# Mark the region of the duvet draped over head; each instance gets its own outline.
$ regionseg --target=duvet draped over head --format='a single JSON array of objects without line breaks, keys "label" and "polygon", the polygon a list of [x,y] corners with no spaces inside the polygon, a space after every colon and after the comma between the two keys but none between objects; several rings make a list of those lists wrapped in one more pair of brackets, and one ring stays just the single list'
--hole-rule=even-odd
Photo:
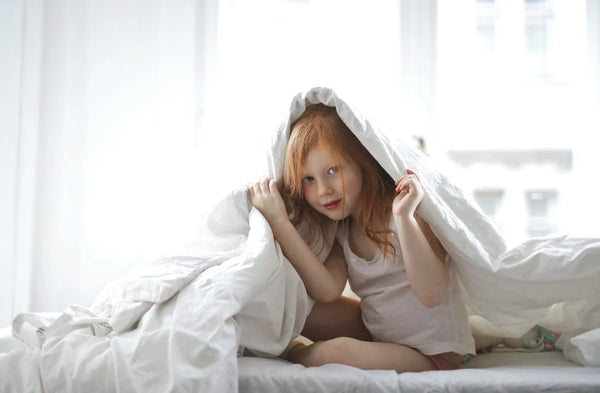
[{"label": "duvet draped over head", "polygon": [[[237,356],[245,349],[259,356],[273,356],[281,353],[291,339],[299,334],[313,304],[296,272],[281,252],[266,221],[248,201],[244,187],[234,190],[215,207],[193,245],[182,254],[162,258],[140,266],[105,288],[89,308],[71,307],[61,314],[50,315],[22,314],[15,321],[12,332],[24,342],[20,359],[30,366],[26,390],[45,392],[95,391],[237,391]],[[563,237],[530,240],[513,249],[507,249],[502,238],[489,221],[425,156],[403,141],[389,139],[331,89],[318,87],[294,96],[287,119],[274,136],[263,175],[281,179],[289,125],[300,116],[308,104],[319,103],[335,107],[340,117],[393,179],[398,179],[408,167],[418,173],[426,193],[417,213],[426,219],[447,251],[458,273],[462,294],[474,324],[482,334],[518,336],[537,324],[564,332],[559,343],[568,359],[587,365],[600,365],[600,240]],[[319,256],[322,261],[327,254],[325,248]]]}]

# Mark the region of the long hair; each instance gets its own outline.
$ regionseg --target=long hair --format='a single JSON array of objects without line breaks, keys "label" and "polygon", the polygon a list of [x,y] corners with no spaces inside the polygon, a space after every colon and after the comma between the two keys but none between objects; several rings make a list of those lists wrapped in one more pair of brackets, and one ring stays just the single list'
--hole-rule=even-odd
[{"label": "long hair", "polygon": [[[328,218],[314,210],[305,200],[302,185],[303,170],[308,155],[315,147],[319,147],[337,161],[342,157],[347,160],[356,162],[362,171],[362,189],[355,219],[361,231],[381,249],[386,256],[389,251],[395,256],[396,252],[390,238],[392,231],[387,228],[388,221],[392,206],[392,202],[396,194],[394,181],[373,157],[344,123],[337,114],[335,108],[320,104],[315,104],[307,107],[304,113],[292,124],[285,155],[282,194],[291,213],[291,219],[294,226],[304,221],[311,229],[316,228],[323,239]],[[315,231],[311,231],[312,236],[308,241],[314,241]],[[343,185],[343,171],[341,175]]]}]

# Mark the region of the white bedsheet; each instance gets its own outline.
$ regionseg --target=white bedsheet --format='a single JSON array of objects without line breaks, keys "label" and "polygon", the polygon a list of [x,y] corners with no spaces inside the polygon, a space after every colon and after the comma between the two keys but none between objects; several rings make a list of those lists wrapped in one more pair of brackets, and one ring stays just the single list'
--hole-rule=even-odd
[{"label": "white bedsheet", "polygon": [[419,373],[406,373],[399,375],[394,372],[378,370],[366,371],[342,365],[332,364],[314,368],[307,368],[278,359],[240,358],[238,362],[239,366],[240,393],[265,392],[307,393],[332,392],[411,393],[432,392],[495,393],[582,392],[596,393],[600,391],[600,371],[596,368],[579,366],[566,360],[560,352],[528,353],[513,353],[493,353],[480,355],[468,362],[462,369],[450,371],[435,371]]},{"label": "white bedsheet", "polygon": [[[73,306],[55,315],[26,314],[18,316],[13,323],[13,333],[22,340],[15,348],[0,350],[0,367],[6,391],[20,391],[23,385],[33,392],[169,392],[173,391],[234,392],[238,389],[238,348],[246,348],[257,354],[278,354],[301,329],[312,305],[299,277],[281,252],[266,221],[248,202],[244,188],[240,186],[217,205],[193,247],[178,255],[168,256],[143,265],[108,286],[89,307]],[[458,269],[467,303],[480,330],[499,334],[518,335],[537,323],[564,332],[561,344],[569,358],[586,365],[600,365],[598,338],[600,323],[600,241],[596,239],[576,239],[565,237],[530,241],[512,250],[507,250],[502,239],[489,222],[425,157],[401,141],[391,142],[330,89],[316,88],[295,97],[291,106],[289,119],[276,134],[263,175],[280,177],[289,123],[302,113],[307,103],[322,102],[336,107],[341,118],[395,179],[409,167],[419,174],[427,193],[419,209],[448,251]],[[362,373],[352,370],[355,380],[361,380]]]}]

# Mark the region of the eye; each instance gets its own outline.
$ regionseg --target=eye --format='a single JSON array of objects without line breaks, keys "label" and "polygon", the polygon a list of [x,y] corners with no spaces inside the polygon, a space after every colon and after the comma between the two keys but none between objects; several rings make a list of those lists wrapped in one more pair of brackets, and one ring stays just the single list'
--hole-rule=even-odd
[{"label": "eye", "polygon": [[338,172],[339,170],[340,169],[336,166],[332,167],[327,170],[327,174],[330,175],[332,175]]},{"label": "eye", "polygon": [[307,176],[302,179],[303,184],[304,183],[309,183],[313,181],[314,179],[314,178],[310,176]]}]

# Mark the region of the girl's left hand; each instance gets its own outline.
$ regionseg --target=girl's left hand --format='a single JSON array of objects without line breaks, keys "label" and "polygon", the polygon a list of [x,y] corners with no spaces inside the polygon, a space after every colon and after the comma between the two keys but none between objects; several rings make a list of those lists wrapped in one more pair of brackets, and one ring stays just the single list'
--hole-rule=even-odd
[{"label": "girl's left hand", "polygon": [[394,215],[399,216],[405,216],[412,217],[416,210],[424,195],[424,190],[417,175],[411,170],[407,169],[407,174],[396,181],[396,191],[398,194],[394,199],[392,209]]}]

